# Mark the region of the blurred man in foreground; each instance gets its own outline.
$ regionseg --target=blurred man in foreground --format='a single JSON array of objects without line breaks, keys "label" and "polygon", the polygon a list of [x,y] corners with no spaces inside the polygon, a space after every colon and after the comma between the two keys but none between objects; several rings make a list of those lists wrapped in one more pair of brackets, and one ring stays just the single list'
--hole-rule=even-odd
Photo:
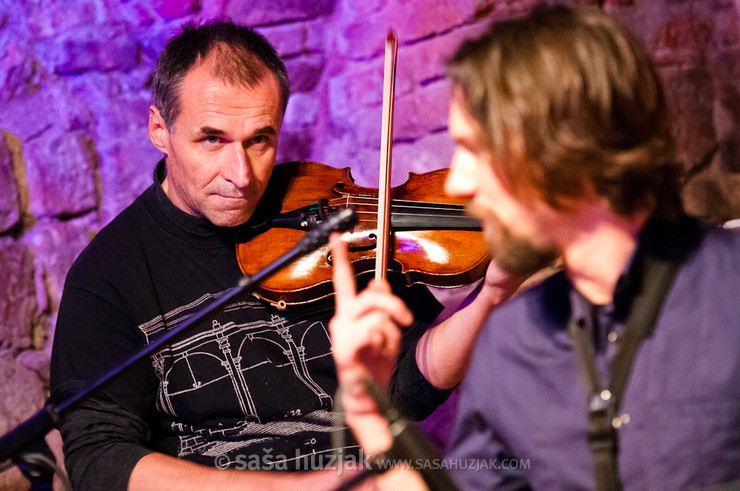
[{"label": "blurred man in foreground", "polygon": [[[682,213],[672,144],[659,82],[643,47],[613,20],[597,8],[556,6],[535,9],[529,16],[496,24],[484,36],[464,44],[449,63],[453,86],[448,129],[457,144],[445,190],[450,195],[468,197],[471,211],[482,219],[490,251],[501,269],[516,276],[530,274],[560,256],[564,270],[510,300],[489,317],[482,330],[461,390],[459,410],[445,465],[463,489],[517,488],[554,489],[682,489],[737,482],[740,477],[740,318],[740,233],[701,224]],[[395,330],[400,307],[381,295],[369,305],[353,293],[340,242],[335,240],[335,291],[350,292],[337,297],[337,312],[331,324],[348,421],[368,453],[387,450],[392,438],[358,380],[369,375],[383,382],[382,368],[395,356]],[[360,339],[346,340],[347,319],[372,318]],[[419,478],[399,470],[385,484],[398,488],[400,480]],[[411,468],[433,463],[411,462]]]}]

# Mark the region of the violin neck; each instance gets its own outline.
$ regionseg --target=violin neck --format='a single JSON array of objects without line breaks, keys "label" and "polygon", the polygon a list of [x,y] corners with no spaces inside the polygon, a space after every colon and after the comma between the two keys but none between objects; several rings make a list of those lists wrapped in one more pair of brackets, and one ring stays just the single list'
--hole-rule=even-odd
[{"label": "violin neck", "polygon": [[391,228],[395,231],[426,230],[463,230],[478,231],[482,230],[480,220],[467,214],[464,207],[460,205],[441,203],[414,202],[410,204],[406,202],[393,200],[391,210]]},{"label": "violin neck", "polygon": [[[428,230],[459,230],[480,231],[482,228],[479,220],[467,214],[464,206],[455,204],[392,200],[390,219],[390,229],[397,231]],[[321,203],[315,203],[305,207],[272,217],[269,221],[269,227],[302,230],[309,230],[321,222],[327,213],[331,213],[337,209]],[[357,208],[361,217],[369,215],[371,220],[377,214],[377,203],[374,199],[369,206],[361,201],[351,204]]]},{"label": "violin neck", "polygon": [[438,216],[427,218],[409,217],[405,215],[399,215],[391,214],[391,230],[396,231],[429,230],[454,230],[481,231],[482,227],[480,221],[474,218],[467,216],[460,216],[456,217],[446,216]]}]

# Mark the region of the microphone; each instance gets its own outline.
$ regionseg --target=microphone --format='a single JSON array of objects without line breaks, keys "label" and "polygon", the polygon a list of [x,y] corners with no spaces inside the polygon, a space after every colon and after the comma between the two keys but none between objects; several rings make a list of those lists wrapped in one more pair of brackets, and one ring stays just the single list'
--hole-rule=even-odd
[{"label": "microphone", "polygon": [[240,279],[237,288],[244,290],[252,288],[261,281],[270,276],[297,258],[313,251],[326,243],[333,232],[343,232],[349,230],[355,225],[357,218],[355,211],[351,208],[346,208],[327,216],[324,220],[317,222],[316,226],[308,230],[305,236],[301,238],[294,248],[276,260],[254,275],[246,275]]},{"label": "microphone", "polygon": [[364,384],[367,391],[376,404],[380,413],[388,420],[389,428],[392,438],[392,445],[390,449],[374,456],[370,460],[383,472],[388,466],[379,465],[379,462],[396,460],[402,462],[407,462],[411,464],[411,468],[419,472],[430,491],[455,491],[459,490],[442,466],[442,457],[436,448],[415,424],[402,417],[399,411],[391,404],[387,394],[374,383],[369,380],[365,379]]},{"label": "microphone", "polygon": [[301,249],[299,251],[303,254],[310,252],[323,245],[328,241],[328,237],[334,232],[343,232],[348,230],[356,224],[357,218],[355,211],[351,208],[346,208],[327,216],[314,227],[308,230],[306,234],[298,243],[296,247]]}]

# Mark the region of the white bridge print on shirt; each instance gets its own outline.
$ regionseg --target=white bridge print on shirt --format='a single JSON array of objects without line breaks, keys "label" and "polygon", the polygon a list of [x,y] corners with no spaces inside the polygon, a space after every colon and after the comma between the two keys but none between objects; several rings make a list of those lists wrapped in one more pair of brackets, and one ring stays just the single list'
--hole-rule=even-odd
[{"label": "white bridge print on shirt", "polygon": [[[195,327],[178,340],[151,357],[153,369],[159,381],[157,408],[173,418],[173,430],[182,435],[180,454],[199,453],[205,455],[222,450],[222,445],[234,445],[241,435],[261,433],[266,437],[295,434],[297,424],[304,430],[316,425],[313,431],[325,431],[324,426],[330,426],[332,398],[312,374],[312,368],[326,364],[316,362],[331,355],[330,337],[325,323],[316,319],[292,318],[267,313],[262,305],[254,302],[237,302],[228,306],[204,325]],[[221,295],[206,295],[199,299],[140,326],[148,341],[171,326],[187,319],[205,302]],[[308,412],[311,416],[300,421],[290,421],[294,417],[306,417]],[[237,322],[247,318],[257,319],[247,322]],[[198,422],[196,428],[186,421]]]}]

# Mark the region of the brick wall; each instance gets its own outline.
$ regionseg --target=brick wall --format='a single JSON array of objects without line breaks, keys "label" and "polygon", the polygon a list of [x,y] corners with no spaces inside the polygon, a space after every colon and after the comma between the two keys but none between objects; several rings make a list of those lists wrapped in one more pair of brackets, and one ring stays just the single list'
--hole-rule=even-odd
[{"label": "brick wall", "polygon": [[[151,95],[149,80],[157,54],[183,21],[223,16],[255,26],[274,43],[289,68],[293,92],[287,109],[278,160],[310,159],[338,167],[350,167],[359,184],[376,188],[382,92],[383,41],[390,26],[399,36],[393,183],[402,184],[410,171],[420,172],[446,166],[453,151],[445,130],[449,85],[444,77],[444,60],[463,39],[479,32],[492,20],[516,15],[530,8],[535,0],[252,0],[78,0],[45,2],[0,0],[0,289],[0,417],[0,434],[35,412],[44,403],[51,336],[66,270],[91,237],[150,183],[153,164],[161,157],[147,139],[146,124]],[[720,222],[740,215],[740,157],[740,26],[737,0],[590,0],[624,21],[642,38],[653,55],[665,84],[682,161],[688,170],[684,196],[688,211]],[[0,488],[25,487],[14,472],[0,473]],[[444,424],[436,429],[444,437]]]}]

